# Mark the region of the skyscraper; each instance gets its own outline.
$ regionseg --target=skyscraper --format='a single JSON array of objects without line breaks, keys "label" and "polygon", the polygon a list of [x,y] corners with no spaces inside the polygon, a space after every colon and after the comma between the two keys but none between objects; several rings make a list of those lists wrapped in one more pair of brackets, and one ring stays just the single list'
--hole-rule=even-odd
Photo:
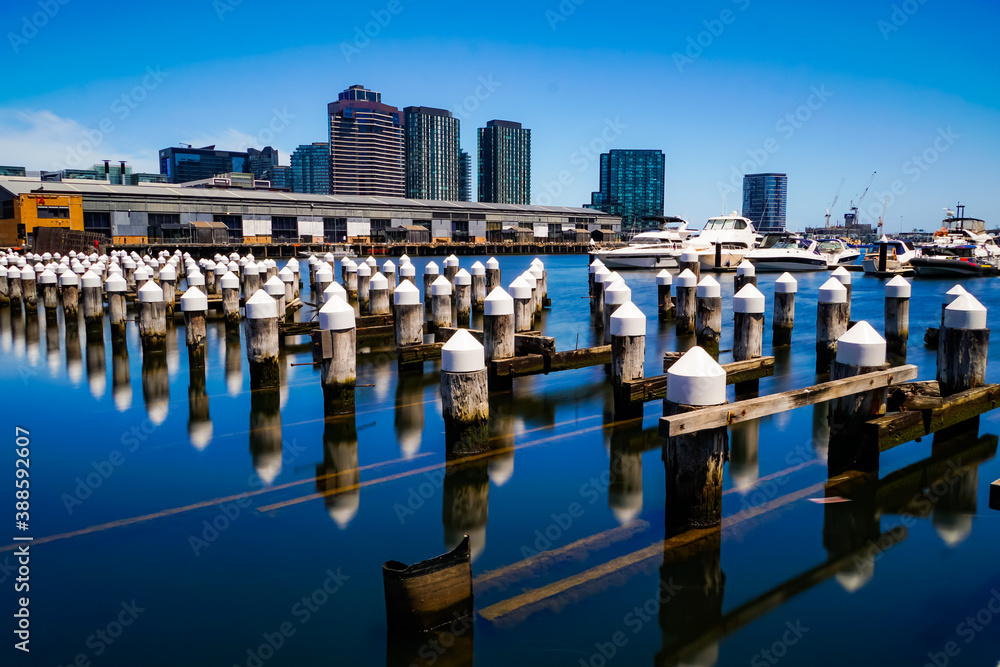
[{"label": "skyscraper", "polygon": [[241,173],[249,173],[249,156],[247,152],[239,152],[215,150],[215,145],[196,149],[189,147],[171,147],[159,150],[160,173],[166,175],[170,183],[181,183],[209,178],[218,174],[234,172]]},{"label": "skyscraper", "polygon": [[253,174],[255,179],[261,180],[265,180],[268,169],[279,164],[278,151],[270,146],[266,146],[262,151],[254,148],[248,148],[249,164],[249,173]]},{"label": "skyscraper", "polygon": [[530,153],[531,141],[529,129],[523,129],[520,123],[498,120],[490,120],[486,127],[478,129],[478,198],[480,202],[515,204],[530,204]]},{"label": "skyscraper", "polygon": [[637,232],[643,230],[643,218],[647,216],[662,216],[664,209],[665,157],[661,150],[614,149],[600,156],[600,191],[592,193],[592,203],[585,207],[621,216],[623,232]]},{"label": "skyscraper", "polygon": [[273,189],[292,189],[292,171],[290,166],[274,165],[265,170],[263,174],[263,180],[269,181]]},{"label": "skyscraper", "polygon": [[449,111],[435,108],[410,106],[404,109],[405,128],[406,196],[413,199],[440,200],[460,200],[461,188],[459,131],[460,123]]},{"label": "skyscraper", "polygon": [[316,142],[308,145],[301,145],[291,154],[291,186],[294,192],[314,194],[330,194],[330,159],[329,142]]},{"label": "skyscraper", "polygon": [[472,201],[472,167],[470,155],[467,151],[461,150],[459,160],[459,201]]},{"label": "skyscraper", "polygon": [[786,223],[787,179],[786,174],[773,173],[744,174],[743,187],[743,198],[742,215],[753,221],[754,226],[759,233],[779,233],[785,231]]},{"label": "skyscraper", "polygon": [[330,195],[363,195],[404,197],[406,193],[403,129],[402,117],[398,108],[381,103],[381,93],[369,90],[358,84],[339,94],[338,101],[329,104]]}]

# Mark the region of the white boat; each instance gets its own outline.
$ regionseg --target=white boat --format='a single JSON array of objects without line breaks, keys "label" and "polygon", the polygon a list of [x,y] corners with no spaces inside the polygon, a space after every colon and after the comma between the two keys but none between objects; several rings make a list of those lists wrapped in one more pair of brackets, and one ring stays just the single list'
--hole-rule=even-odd
[{"label": "white boat", "polygon": [[832,269],[841,266],[855,264],[860,257],[860,250],[850,247],[847,243],[840,239],[836,238],[819,239],[817,249],[820,254],[826,258],[828,267]]},{"label": "white boat", "polygon": [[729,215],[710,218],[700,233],[692,238],[681,248],[676,251],[677,256],[688,250],[695,250],[699,255],[700,265],[703,270],[734,270],[748,252],[757,246],[759,238],[750,219],[741,216],[735,211]]},{"label": "white boat", "polygon": [[958,205],[958,213],[957,217],[951,210],[946,209],[946,216],[940,229],[935,232],[931,243],[921,246],[928,250],[924,254],[938,255],[963,254],[958,252],[952,253],[951,249],[963,249],[970,245],[974,246],[973,256],[984,261],[1000,257],[1000,248],[990,234],[986,233],[984,220],[964,216],[964,205]]},{"label": "white boat", "polygon": [[758,272],[776,271],[781,272],[796,272],[826,270],[828,266],[828,260],[818,250],[818,242],[793,235],[784,235],[768,247],[757,248],[745,254],[745,259],[751,262]]},{"label": "white boat", "polygon": [[920,256],[920,252],[902,240],[890,239],[883,235],[881,239],[866,254],[862,263],[863,269],[866,274],[878,276],[901,275],[910,275],[915,271],[910,263],[915,258]]},{"label": "white boat", "polygon": [[677,217],[668,217],[660,230],[649,231],[638,234],[632,238],[627,246],[607,251],[592,252],[593,257],[599,259],[610,269],[652,269],[677,268],[678,251],[693,233],[688,227],[687,221]]}]

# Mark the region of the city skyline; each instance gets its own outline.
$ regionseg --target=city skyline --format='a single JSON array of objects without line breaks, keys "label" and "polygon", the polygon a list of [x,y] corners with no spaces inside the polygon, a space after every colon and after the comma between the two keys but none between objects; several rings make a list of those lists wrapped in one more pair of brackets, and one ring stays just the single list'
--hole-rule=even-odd
[{"label": "city skyline", "polygon": [[[598,187],[598,155],[614,148],[659,149],[667,155],[666,214],[686,216],[697,227],[709,216],[740,209],[743,173],[777,171],[796,179],[787,214],[790,229],[818,225],[844,180],[833,220],[840,220],[873,171],[877,174],[862,208],[862,222],[876,220],[888,194],[887,229],[937,226],[945,208],[961,201],[990,224],[1000,221],[1000,204],[989,195],[998,170],[998,92],[981,82],[991,80],[983,36],[998,9],[973,3],[947,7],[916,3],[914,12],[895,11],[893,3],[816,8],[788,4],[782,9],[741,0],[708,7],[637,7],[627,12],[599,3],[511,4],[496,21],[481,20],[486,9],[445,6],[429,10],[405,4],[394,14],[383,4],[343,9],[331,33],[306,41],[280,36],[292,17],[275,15],[276,40],[252,44],[235,59],[230,51],[256,24],[244,5],[190,3],[185,21],[160,17],[147,7],[131,9],[129,19],[152,27],[142,39],[127,37],[123,19],[108,9],[66,5],[29,39],[20,34],[28,6],[4,7],[0,20],[16,38],[3,55],[11,77],[0,97],[0,163],[49,170],[125,159],[138,172],[155,172],[157,149],[183,142],[234,150],[273,145],[285,161],[296,146],[324,140],[324,105],[354,81],[383,92],[394,106],[425,105],[451,110],[467,127],[460,146],[472,155],[476,150],[474,129],[494,118],[512,118],[533,129],[532,202],[581,207]],[[131,55],[69,77],[54,46],[72,37],[83,24],[95,40],[119,43]],[[155,45],[182,25],[184,34],[210,30],[214,40],[180,39],[199,48],[164,51]],[[968,46],[959,53],[933,48],[942,31],[960,29]],[[605,79],[643,99],[633,107],[593,86]],[[606,44],[595,36],[627,30],[631,40]],[[301,8],[320,21],[334,10],[308,3]],[[264,85],[266,94],[245,95]]]}]

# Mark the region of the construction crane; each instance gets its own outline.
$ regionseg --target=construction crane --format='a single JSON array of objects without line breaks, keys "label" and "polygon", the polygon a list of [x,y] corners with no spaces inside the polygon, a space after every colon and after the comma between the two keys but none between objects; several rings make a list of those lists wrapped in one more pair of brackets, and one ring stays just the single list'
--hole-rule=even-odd
[{"label": "construction crane", "polygon": [[888,195],[887,195],[884,202],[882,214],[880,216],[878,220],[878,226],[877,233],[881,236],[883,226],[883,222],[886,209],[888,201]]},{"label": "construction crane", "polygon": [[[858,200],[857,206],[852,199],[850,209],[849,215],[854,224],[861,224],[858,215],[858,211],[870,187],[877,172],[873,172],[865,186],[865,187]],[[845,216],[845,222],[847,217]]]},{"label": "construction crane", "polygon": [[828,207],[826,207],[826,213],[825,218],[826,222],[825,227],[829,228],[830,226],[831,210],[836,204],[839,198],[843,185],[847,178],[843,176],[834,198]]}]

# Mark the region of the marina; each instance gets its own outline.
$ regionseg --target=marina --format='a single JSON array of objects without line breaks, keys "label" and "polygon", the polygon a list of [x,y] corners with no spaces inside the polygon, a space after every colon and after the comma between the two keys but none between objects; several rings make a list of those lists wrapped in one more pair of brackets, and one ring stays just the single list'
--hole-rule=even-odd
[{"label": "marina", "polygon": [[[1000,375],[987,324],[1000,304],[990,278],[966,277],[961,282],[889,280],[857,272],[757,273],[752,265],[715,274],[698,257],[678,257],[678,267],[615,274],[582,254],[411,258],[323,256],[257,262],[244,254],[187,256],[84,257],[7,264],[0,287],[0,347],[5,404],[33,441],[32,555],[38,579],[30,611],[47,622],[35,635],[40,660],[57,665],[97,657],[95,633],[127,610],[135,617],[127,632],[99,645],[108,664],[177,664],[196,644],[199,664],[312,664],[325,655],[340,664],[445,665],[767,664],[787,654],[792,664],[844,664],[862,649],[868,663],[925,663],[962,638],[955,626],[996,606],[997,496]],[[985,622],[960,651],[971,664],[996,659],[1000,642]],[[0,564],[13,563],[15,544],[7,544]],[[860,628],[852,642],[843,642],[844,627]]]}]

